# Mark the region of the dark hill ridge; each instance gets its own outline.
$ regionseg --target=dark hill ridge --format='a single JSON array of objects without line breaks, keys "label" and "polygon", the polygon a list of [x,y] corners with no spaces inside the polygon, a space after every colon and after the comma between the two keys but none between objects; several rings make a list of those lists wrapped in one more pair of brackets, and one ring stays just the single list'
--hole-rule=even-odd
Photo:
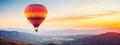
[{"label": "dark hill ridge", "polygon": [[95,35],[83,38],[77,39],[76,40],[64,43],[64,45],[120,45],[120,33],[110,32],[102,34],[98,35]]},{"label": "dark hill ridge", "polygon": [[34,44],[33,44],[22,42],[10,40],[2,38],[0,38],[0,45],[36,45]]}]

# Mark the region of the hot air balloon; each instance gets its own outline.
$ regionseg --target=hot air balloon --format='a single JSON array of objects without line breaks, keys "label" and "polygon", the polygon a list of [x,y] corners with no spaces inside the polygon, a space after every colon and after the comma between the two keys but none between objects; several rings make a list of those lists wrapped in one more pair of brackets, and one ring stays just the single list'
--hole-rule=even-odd
[{"label": "hot air balloon", "polygon": [[34,27],[35,28],[35,32],[39,31],[38,30],[39,25],[45,20],[47,14],[47,10],[45,6],[40,4],[30,4],[32,5],[28,5],[25,9],[25,15],[26,17],[29,21]]}]

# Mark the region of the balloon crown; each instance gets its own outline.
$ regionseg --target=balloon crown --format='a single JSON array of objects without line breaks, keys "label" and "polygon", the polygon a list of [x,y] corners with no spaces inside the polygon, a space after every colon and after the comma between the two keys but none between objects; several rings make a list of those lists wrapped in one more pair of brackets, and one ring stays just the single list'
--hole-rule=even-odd
[{"label": "balloon crown", "polygon": [[31,4],[28,6],[42,6],[44,5],[38,4]]}]

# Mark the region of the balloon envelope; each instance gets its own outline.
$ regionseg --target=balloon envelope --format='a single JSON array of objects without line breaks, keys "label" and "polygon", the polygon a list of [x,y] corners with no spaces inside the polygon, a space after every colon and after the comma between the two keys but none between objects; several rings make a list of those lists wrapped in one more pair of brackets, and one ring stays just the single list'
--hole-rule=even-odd
[{"label": "balloon envelope", "polygon": [[32,5],[28,5],[25,9],[25,15],[29,21],[34,27],[34,28],[38,28],[41,23],[43,22],[46,17],[47,13],[47,11],[46,7],[40,4],[30,4]]}]

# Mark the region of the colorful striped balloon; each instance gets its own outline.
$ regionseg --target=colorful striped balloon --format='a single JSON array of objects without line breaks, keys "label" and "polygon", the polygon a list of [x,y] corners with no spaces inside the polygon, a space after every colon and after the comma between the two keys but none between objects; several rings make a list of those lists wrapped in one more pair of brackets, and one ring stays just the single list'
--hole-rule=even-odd
[{"label": "colorful striped balloon", "polygon": [[37,32],[39,25],[43,22],[46,17],[47,13],[47,11],[46,7],[40,4],[30,4],[32,5],[28,5],[25,9],[25,15],[30,22],[34,27],[36,32]]}]

